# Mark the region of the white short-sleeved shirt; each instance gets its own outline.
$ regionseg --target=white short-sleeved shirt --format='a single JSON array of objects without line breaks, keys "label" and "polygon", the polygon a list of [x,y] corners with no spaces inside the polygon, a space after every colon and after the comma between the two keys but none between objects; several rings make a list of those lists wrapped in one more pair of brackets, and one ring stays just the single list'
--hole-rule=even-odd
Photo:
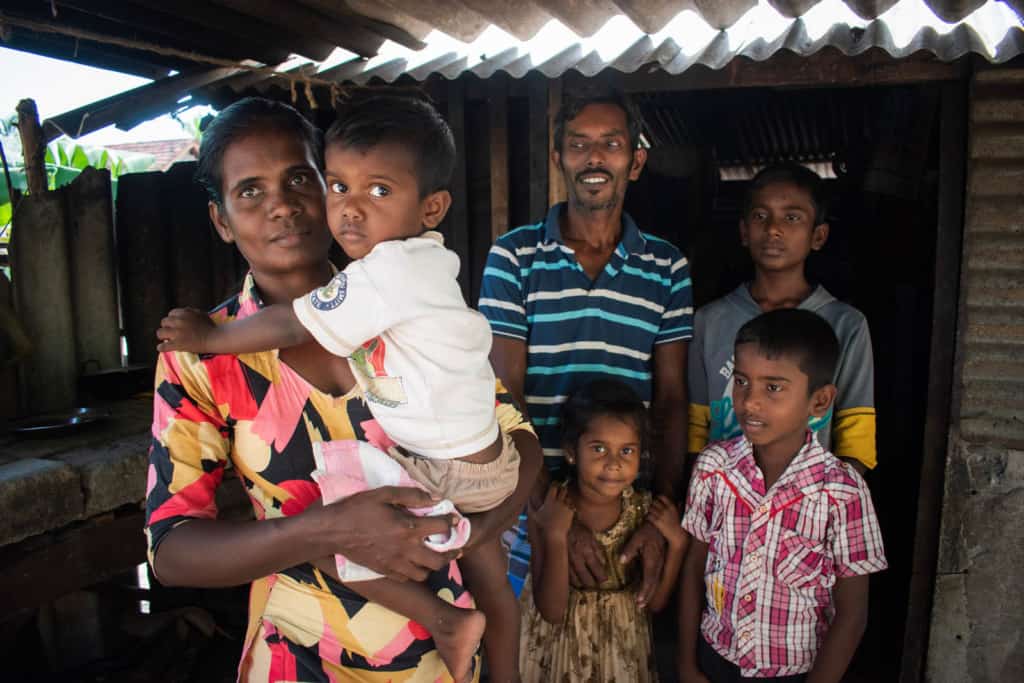
[{"label": "white short-sleeved shirt", "polygon": [[481,451],[499,436],[494,404],[495,377],[489,359],[492,338],[488,320],[466,305],[456,278],[459,270],[459,256],[444,247],[442,235],[430,230],[419,237],[379,243],[366,257],[353,262],[323,287],[293,301],[293,308],[301,323],[327,351],[347,358],[376,420],[391,439],[413,453],[432,459],[452,459]]}]

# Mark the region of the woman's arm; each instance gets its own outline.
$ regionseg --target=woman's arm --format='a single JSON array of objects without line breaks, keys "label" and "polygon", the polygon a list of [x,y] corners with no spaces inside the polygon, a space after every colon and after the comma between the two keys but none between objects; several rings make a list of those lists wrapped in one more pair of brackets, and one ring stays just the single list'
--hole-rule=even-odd
[{"label": "woman's arm", "polygon": [[807,679],[807,683],[838,683],[842,678],[866,628],[868,611],[869,575],[859,575],[845,578],[837,578],[833,591],[833,599],[835,607],[835,615]]},{"label": "woman's arm", "polygon": [[188,351],[194,353],[235,354],[252,353],[296,346],[310,341],[314,338],[300,322],[290,304],[273,304],[242,319],[217,325],[212,322],[206,314],[194,309],[172,309],[162,321],[156,335],[162,341],[157,348],[161,351]]},{"label": "woman's arm", "polygon": [[528,532],[531,544],[531,576],[534,602],[541,616],[550,623],[562,624],[568,605],[570,587],[569,580],[569,568],[568,531],[574,516],[572,509],[568,505],[568,493],[564,486],[551,486],[548,491],[543,505],[531,514],[528,520]]},{"label": "woman's arm", "polygon": [[423,545],[424,538],[434,533],[447,533],[452,523],[449,517],[416,517],[404,508],[428,507],[434,503],[426,492],[411,488],[385,487],[358,494],[326,506],[314,505],[299,515],[260,521],[231,521],[211,519],[194,519],[178,525],[167,533],[154,554],[154,570],[161,583],[170,586],[220,587],[239,585],[318,558],[341,554],[394,580],[423,581],[429,572],[445,566],[459,552],[437,553]]}]

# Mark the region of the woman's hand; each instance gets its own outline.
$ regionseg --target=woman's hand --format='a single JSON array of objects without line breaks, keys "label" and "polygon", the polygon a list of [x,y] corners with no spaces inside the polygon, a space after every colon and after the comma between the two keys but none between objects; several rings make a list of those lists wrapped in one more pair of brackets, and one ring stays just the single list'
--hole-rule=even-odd
[{"label": "woman's hand", "polygon": [[178,351],[186,351],[196,353],[207,353],[206,345],[209,335],[217,327],[205,313],[193,308],[177,308],[170,311],[162,320],[156,336],[161,340],[157,347],[159,352]]},{"label": "woman's hand", "polygon": [[558,539],[563,540],[567,538],[574,519],[574,513],[568,502],[568,491],[564,486],[554,485],[549,488],[544,501],[541,506],[532,513],[533,518],[542,534],[547,539]]},{"label": "woman's hand", "polygon": [[678,509],[666,495],[660,495],[652,502],[646,518],[664,537],[668,543],[670,549],[679,549],[685,542],[685,533],[680,525],[681,517]]},{"label": "woman's hand", "polygon": [[441,554],[424,546],[424,539],[434,534],[448,534],[455,521],[454,516],[420,517],[408,512],[407,508],[424,508],[436,504],[429,494],[416,488],[398,487],[383,487],[353,495],[340,501],[305,512],[315,516],[316,526],[314,530],[319,536],[318,545],[326,555],[341,554],[353,561],[394,580],[424,581],[429,573],[445,566],[459,555],[458,549]]}]

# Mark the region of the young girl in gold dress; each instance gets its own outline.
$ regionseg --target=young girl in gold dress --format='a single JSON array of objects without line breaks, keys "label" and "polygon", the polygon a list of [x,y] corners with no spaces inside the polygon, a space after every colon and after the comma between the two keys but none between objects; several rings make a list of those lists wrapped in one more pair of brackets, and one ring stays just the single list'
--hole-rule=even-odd
[{"label": "young girl in gold dress", "polygon": [[[652,501],[650,494],[632,490],[647,439],[647,414],[641,399],[628,386],[613,380],[598,380],[582,388],[563,405],[563,446],[573,475],[564,484],[551,486],[542,506],[529,514],[528,531],[533,550],[530,575],[519,600],[522,608],[520,662],[523,683],[586,681],[604,682],[625,681],[643,683],[657,680],[649,617],[637,602],[636,566],[623,566],[618,559],[629,536],[648,518],[668,540],[668,552],[660,583],[649,605],[654,612],[664,607],[675,584],[682,558],[683,539],[678,508],[664,495]],[[609,577],[597,590],[576,589],[569,584],[568,532],[575,520],[591,531],[604,551]]]}]

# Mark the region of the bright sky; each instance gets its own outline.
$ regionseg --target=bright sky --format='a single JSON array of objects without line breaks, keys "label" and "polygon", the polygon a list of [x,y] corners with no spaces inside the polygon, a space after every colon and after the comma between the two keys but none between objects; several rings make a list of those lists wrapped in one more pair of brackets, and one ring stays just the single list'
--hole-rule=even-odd
[{"label": "bright sky", "polygon": [[[3,88],[0,88],[0,116],[6,117],[14,113],[17,103],[24,98],[35,99],[41,120],[148,83],[148,79],[89,67],[0,47],[0,73],[4,74]],[[111,126],[81,138],[80,142],[91,145],[101,145],[131,142],[183,138],[187,137],[178,123],[169,116],[163,116],[138,126],[126,133]]]}]

